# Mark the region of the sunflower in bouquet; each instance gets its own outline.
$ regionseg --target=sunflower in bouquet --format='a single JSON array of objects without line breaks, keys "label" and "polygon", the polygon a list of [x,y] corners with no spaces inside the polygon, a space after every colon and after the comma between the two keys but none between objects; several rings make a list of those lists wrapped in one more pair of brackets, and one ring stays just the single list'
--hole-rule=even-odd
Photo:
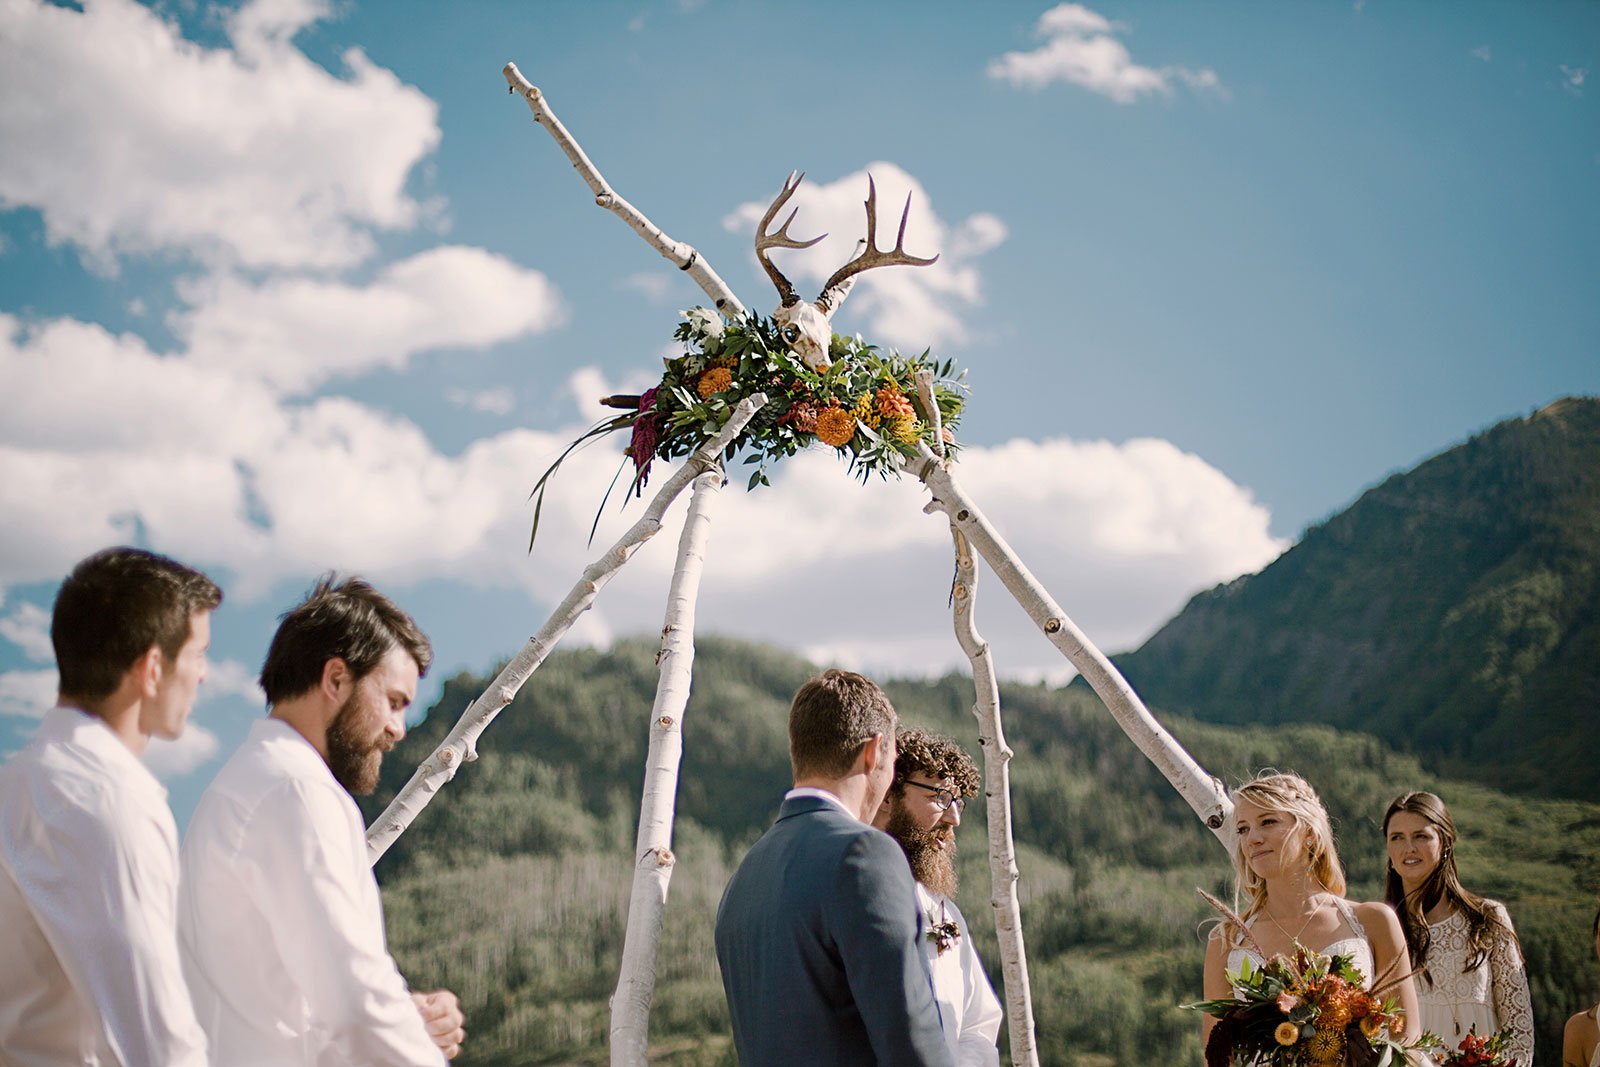
[{"label": "sunflower in bouquet", "polygon": [[[1402,1042],[1405,1019],[1395,996],[1385,996],[1404,976],[1370,988],[1348,954],[1327,956],[1310,951],[1296,942],[1292,957],[1274,956],[1258,967],[1246,955],[1237,972],[1227,974],[1234,996],[1184,1005],[1217,1018],[1205,1048],[1206,1067],[1242,1067],[1247,1064],[1286,1067],[1401,1067],[1409,1050],[1435,1047],[1431,1035],[1409,1045]],[[1242,921],[1212,896],[1204,894],[1242,932],[1246,943],[1264,957]]]}]

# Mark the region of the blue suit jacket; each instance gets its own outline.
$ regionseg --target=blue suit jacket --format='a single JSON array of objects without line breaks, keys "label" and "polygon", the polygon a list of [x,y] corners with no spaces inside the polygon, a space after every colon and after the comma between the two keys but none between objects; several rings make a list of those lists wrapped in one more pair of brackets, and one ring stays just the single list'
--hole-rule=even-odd
[{"label": "blue suit jacket", "polygon": [[752,848],[726,886],[717,918],[716,947],[742,1067],[869,1067],[874,1064],[913,1067],[952,1067],[926,967],[917,945],[921,920],[905,853],[891,837],[853,818],[825,800],[799,796],[783,802],[777,822]]}]

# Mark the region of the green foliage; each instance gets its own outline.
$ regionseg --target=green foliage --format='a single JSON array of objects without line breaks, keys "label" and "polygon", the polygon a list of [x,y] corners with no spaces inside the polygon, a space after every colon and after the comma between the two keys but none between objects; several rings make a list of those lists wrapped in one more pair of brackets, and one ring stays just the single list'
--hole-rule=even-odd
[{"label": "green foliage", "polygon": [[[462,1067],[607,1062],[608,999],[616,981],[632,873],[632,851],[656,673],[653,642],[622,641],[607,651],[556,651],[485,734],[478,762],[465,766],[379,864],[392,948],[414,986],[454,988],[470,1016]],[[1207,907],[1194,888],[1230,896],[1231,870],[1214,839],[1087,691],[1007,684],[1001,692],[1009,740],[1023,915],[1042,1063],[1093,1066],[1200,1063],[1197,1020],[1176,1006],[1199,998]],[[1204,767],[1235,783],[1268,765],[1308,775],[1329,805],[1355,897],[1378,896],[1384,855],[1376,820],[1401,789],[1430,788],[1450,802],[1462,833],[1457,853],[1467,886],[1507,903],[1528,956],[1542,1060],[1557,1050],[1564,1018],[1593,1000],[1596,970],[1589,924],[1600,879],[1600,805],[1502,794],[1485,786],[1442,780],[1377,739],[1324,726],[1234,727],[1174,718],[1167,725]],[[652,1015],[652,1064],[734,1065],[711,931],[722,886],[750,843],[766,829],[789,782],[786,724],[789,699],[815,669],[789,652],[706,636],[698,641],[693,697],[686,713],[671,888]],[[886,682],[903,720],[956,737],[980,762],[969,677]],[[999,954],[990,911],[984,804],[972,804],[958,836],[959,901],[998,989]],[[386,762],[379,792],[363,803],[369,818],[382,808],[485,684],[465,675],[448,681],[439,702]]]},{"label": "green foliage", "polygon": [[[535,511],[531,547],[546,489],[565,458],[581,445],[620,430],[632,431],[627,451],[635,467],[629,493],[641,493],[654,459],[675,460],[691,454],[718,436],[743,398],[765,392],[768,402],[724,450],[726,460],[744,454],[744,463],[754,465],[747,488],[768,484],[768,466],[819,440],[830,443],[849,458],[850,469],[862,478],[898,476],[904,459],[915,458],[919,441],[936,448],[929,414],[915,388],[914,377],[922,368],[934,371],[933,393],[943,427],[952,432],[943,447],[949,456],[960,450],[953,436],[969,390],[953,361],[880,350],[856,338],[834,335],[830,345],[831,366],[820,374],[790,352],[773,321],[753,315],[727,324],[715,312],[699,307],[686,311],[673,336],[687,347],[684,355],[668,359],[660,384],[636,399],[637,408],[597,422],[567,448],[534,484]],[[838,440],[819,430],[818,416],[830,408],[853,415]],[[904,417],[887,417],[877,407],[880,389],[906,405]]]},{"label": "green foliage", "polygon": [[1346,510],[1307,530],[1301,541],[1261,572],[1200,594],[1144,646],[1117,661],[1149,704],[1220,723],[1316,722],[1371,733],[1450,777],[1476,780],[1510,791],[1600,800],[1590,739],[1600,701],[1600,398],[1568,398],[1523,419],[1513,418],[1371,489]]}]

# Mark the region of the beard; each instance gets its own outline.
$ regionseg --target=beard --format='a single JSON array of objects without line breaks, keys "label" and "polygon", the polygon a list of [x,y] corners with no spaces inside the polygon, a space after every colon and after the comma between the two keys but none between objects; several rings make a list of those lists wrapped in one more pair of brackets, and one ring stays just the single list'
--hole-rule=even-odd
[{"label": "beard", "polygon": [[[908,811],[896,799],[884,829],[899,842],[909,861],[914,877],[931,891],[954,899],[957,887],[957,876],[954,864],[956,847],[952,827],[941,823],[932,829],[923,829],[917,825]],[[942,839],[946,847],[938,846]]]},{"label": "beard", "polygon": [[329,767],[336,780],[352,795],[362,796],[371,794],[377,786],[383,753],[393,747],[381,729],[376,734],[364,737],[361,724],[365,716],[357,700],[358,692],[352,692],[339,709],[326,734]]}]

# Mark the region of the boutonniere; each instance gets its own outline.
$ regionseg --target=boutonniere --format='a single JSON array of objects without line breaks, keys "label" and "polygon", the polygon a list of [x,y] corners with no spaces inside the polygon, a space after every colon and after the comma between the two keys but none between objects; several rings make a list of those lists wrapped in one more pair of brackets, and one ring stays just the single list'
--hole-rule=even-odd
[{"label": "boutonniere", "polygon": [[926,936],[935,943],[938,955],[942,955],[945,951],[953,947],[960,936],[960,930],[955,922],[947,920],[934,925],[928,931]]}]

